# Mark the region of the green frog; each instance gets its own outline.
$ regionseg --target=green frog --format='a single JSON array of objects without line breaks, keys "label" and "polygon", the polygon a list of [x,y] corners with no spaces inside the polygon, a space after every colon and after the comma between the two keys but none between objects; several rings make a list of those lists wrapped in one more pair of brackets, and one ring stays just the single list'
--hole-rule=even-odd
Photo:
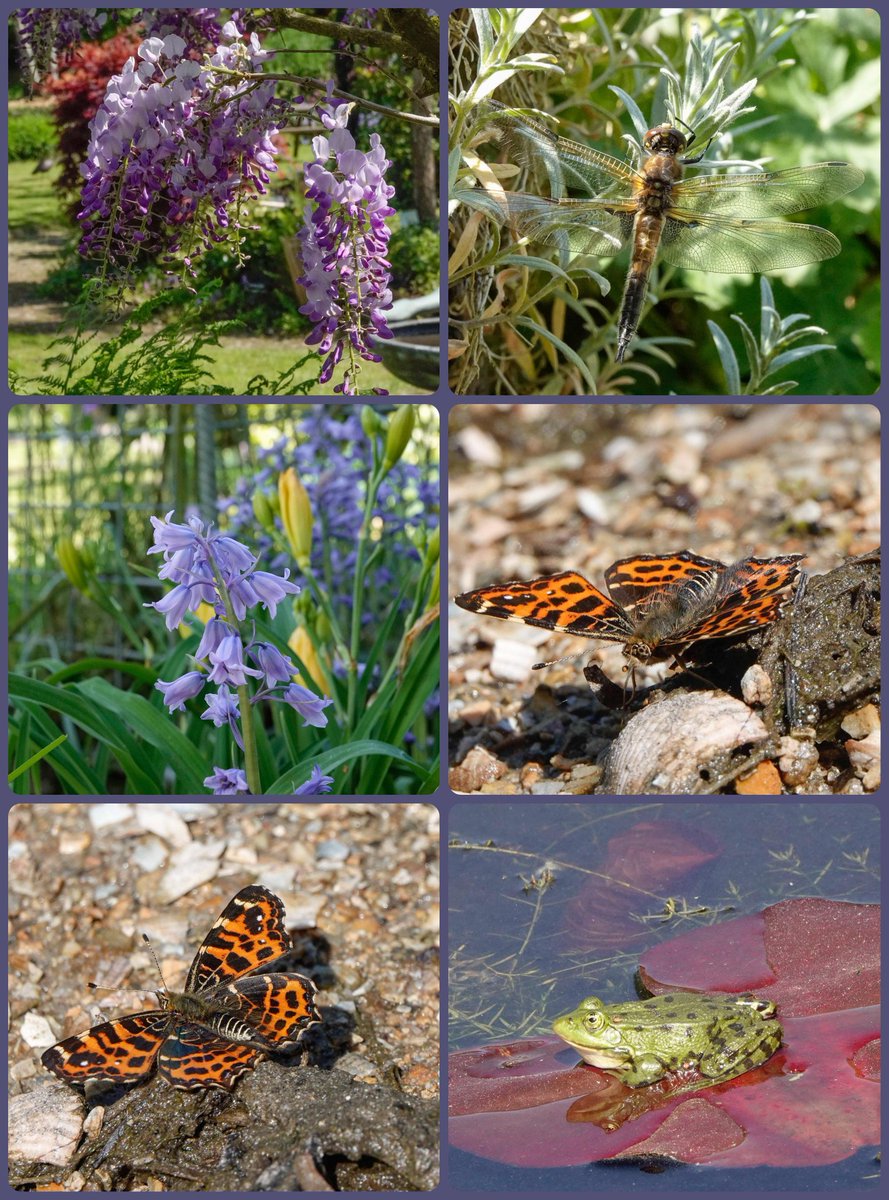
[{"label": "green frog", "polygon": [[776,1004],[750,994],[718,995],[680,992],[659,995],[646,1000],[607,1005],[594,996],[583,1001],[574,1011],[557,1018],[553,1025],[554,1032],[571,1046],[588,1064],[613,1071],[622,1082],[634,1088],[654,1083],[671,1073],[693,1069],[705,1078],[696,1086],[705,1087],[736,1077],[766,1062],[781,1047],[782,1027],[775,1018]]}]

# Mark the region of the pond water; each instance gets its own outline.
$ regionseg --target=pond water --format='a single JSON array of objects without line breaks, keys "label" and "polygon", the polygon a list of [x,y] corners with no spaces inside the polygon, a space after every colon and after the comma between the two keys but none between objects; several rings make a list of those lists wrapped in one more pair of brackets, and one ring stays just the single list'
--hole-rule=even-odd
[{"label": "pond water", "polygon": [[[503,803],[455,805],[450,812],[448,865],[450,1050],[551,1034],[551,1020],[593,993],[609,1003],[635,998],[635,970],[647,950],[691,932],[753,914],[787,899],[818,897],[860,905],[879,902],[879,813],[873,805],[825,803],[746,803],[735,801],[679,804]],[[572,1190],[593,1186],[601,1190],[685,1190],[868,1188],[876,1178],[873,1150],[859,1148],[839,1162],[809,1167],[751,1166],[731,1168],[673,1165],[664,1160],[561,1165],[516,1167],[502,1146],[491,1148],[491,1162],[482,1136],[477,1154],[450,1150],[449,1179],[457,1187],[498,1190]]]}]

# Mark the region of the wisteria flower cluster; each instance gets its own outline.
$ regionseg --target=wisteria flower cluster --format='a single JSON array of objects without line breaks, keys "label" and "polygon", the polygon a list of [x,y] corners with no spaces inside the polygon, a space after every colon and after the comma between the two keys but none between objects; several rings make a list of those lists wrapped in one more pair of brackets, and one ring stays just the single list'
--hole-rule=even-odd
[{"label": "wisteria flower cluster", "polygon": [[395,189],[384,181],[389,164],[377,133],[371,134],[369,152],[360,151],[346,125],[351,105],[329,103],[320,109],[320,119],[330,133],[313,138],[314,160],[305,167],[307,205],[300,237],[303,271],[300,281],[307,291],[307,302],[299,309],[317,325],[305,340],[327,355],[318,382],[327,383],[345,354],[348,363],[343,382],[333,386],[336,393],[355,394],[360,360],[381,361],[369,340],[372,334],[386,339],[392,337],[383,312],[392,306],[389,264],[386,255],[390,233],[384,219],[395,211],[388,205]]},{"label": "wisteria flower cluster", "polygon": [[97,38],[106,22],[107,12],[93,8],[22,8],[15,11],[18,28],[18,39],[22,58],[34,80],[45,78],[56,61],[62,66],[70,57],[71,51],[83,41]]},{"label": "wisteria flower cluster", "polygon": [[222,10],[213,8],[193,8],[187,9],[174,8],[170,9],[142,9],[141,16],[147,37],[158,37],[163,38],[171,34],[175,34],[184,39],[189,46],[196,49],[202,49],[208,46],[216,46],[223,37],[221,18]]},{"label": "wisteria flower cluster", "polygon": [[275,170],[273,138],[284,108],[275,98],[275,81],[243,80],[225,72],[255,71],[270,54],[262,50],[255,33],[245,42],[234,19],[223,25],[223,40],[203,66],[187,56],[188,43],[177,34],[145,39],[138,49],[139,62],[129,58],[120,74],[110,79],[104,100],[91,124],[91,141],[81,170],[85,179],[79,216],[82,227],[81,254],[102,258],[104,268],[126,270],[141,249],[157,253],[169,263],[179,254],[188,271],[199,252],[236,235],[241,223],[237,204],[247,190],[264,193],[270,172]]},{"label": "wisteria flower cluster", "polygon": [[[252,749],[252,720],[245,708],[264,700],[280,701],[292,707],[308,725],[323,728],[328,723],[324,710],[333,702],[292,681],[298,668],[272,644],[245,636],[241,625],[250,609],[259,604],[273,617],[287,595],[301,592],[285,570],[282,576],[256,569],[258,560],[242,542],[207,527],[194,515],[185,525],[171,522],[172,510],[162,519],[151,517],[155,540],[148,552],[164,556],[157,576],[176,585],[162,599],[149,605],[164,615],[168,630],[176,630],[188,611],[195,612],[205,603],[214,608],[195,653],[195,668],[170,681],[157,681],[169,711],[184,710],[185,702],[199,695],[209,683],[217,688],[208,694],[202,719],[212,721],[217,728],[227,727],[249,762]],[[220,793],[248,790],[248,773],[238,768],[216,768],[205,784]],[[314,786],[314,791],[328,790],[334,780],[313,774]],[[248,679],[258,681],[252,695],[248,688]]]}]

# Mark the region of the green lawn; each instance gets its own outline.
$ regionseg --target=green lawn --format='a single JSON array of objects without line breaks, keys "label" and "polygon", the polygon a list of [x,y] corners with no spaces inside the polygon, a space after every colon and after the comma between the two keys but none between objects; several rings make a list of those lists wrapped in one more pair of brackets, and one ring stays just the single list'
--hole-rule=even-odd
[{"label": "green lawn", "polygon": [[[35,175],[33,161],[8,163],[10,254],[10,290],[27,304],[28,298],[39,301],[33,286],[54,266],[51,255],[43,262],[36,262],[34,257],[16,263],[16,242],[45,236],[62,237],[69,233],[54,186],[57,170]],[[304,340],[294,337],[263,337],[236,334],[222,338],[219,349],[207,351],[215,367],[213,374],[215,381],[242,393],[251,377],[259,373],[272,378],[307,353]],[[8,366],[26,378],[41,375],[43,360],[56,333],[44,330],[26,331],[19,327],[8,334]],[[381,364],[363,363],[360,381],[362,390],[382,389],[395,396],[429,394],[392,376]],[[297,378],[317,377],[320,361],[318,367],[308,362]],[[332,384],[322,385],[314,384],[309,395],[331,395]],[[15,308],[10,308],[10,325],[16,325]],[[340,382],[341,368],[334,376],[332,383]],[[229,315],[236,320],[237,312]]]},{"label": "green lawn", "polygon": [[[302,340],[240,335],[222,338],[219,348],[206,351],[215,367],[211,374],[215,381],[233,389],[236,394],[243,393],[250,379],[260,373],[271,379],[305,355],[307,348]],[[26,377],[38,376],[42,369],[42,360],[54,335],[46,333],[38,334],[10,333],[8,340],[9,367]],[[398,379],[379,364],[369,362],[362,365],[361,389],[381,388],[394,396],[430,394]],[[321,359],[315,367],[309,361],[297,378],[317,377]],[[314,384],[308,395],[331,395],[331,384],[324,385]],[[338,382],[339,375],[335,374],[333,383]]]}]

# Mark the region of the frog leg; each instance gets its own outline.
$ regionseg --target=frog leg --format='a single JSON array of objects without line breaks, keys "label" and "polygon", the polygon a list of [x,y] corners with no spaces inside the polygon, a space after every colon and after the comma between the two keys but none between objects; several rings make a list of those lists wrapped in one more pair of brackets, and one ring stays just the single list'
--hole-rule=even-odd
[{"label": "frog leg", "polygon": [[631,1087],[637,1087],[657,1082],[667,1073],[665,1065],[656,1055],[648,1053],[634,1056],[631,1067],[621,1072],[620,1077],[621,1081]]},{"label": "frog leg", "polygon": [[781,1026],[776,1020],[763,1025],[758,1037],[742,1048],[735,1044],[715,1048],[702,1057],[698,1065],[700,1072],[715,1083],[736,1077],[765,1063],[780,1047],[782,1035]]}]

